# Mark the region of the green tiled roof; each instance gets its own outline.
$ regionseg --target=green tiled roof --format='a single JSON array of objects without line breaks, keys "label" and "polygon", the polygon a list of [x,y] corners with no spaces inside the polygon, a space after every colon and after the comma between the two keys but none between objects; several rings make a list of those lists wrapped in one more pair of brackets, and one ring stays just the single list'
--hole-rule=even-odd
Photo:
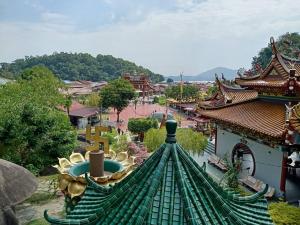
[{"label": "green tiled roof", "polygon": [[97,184],[87,177],[88,185],[83,197],[65,219],[59,219],[51,217],[45,210],[45,219],[52,224],[63,225],[80,225],[84,224],[99,225],[122,225],[133,224],[140,225],[149,224],[153,225],[196,224],[229,225],[238,224],[242,225],[267,224],[273,224],[267,211],[267,202],[262,197],[267,190],[267,185],[264,191],[255,194],[251,196],[242,197],[232,191],[223,189],[209,177],[205,171],[205,167],[200,167],[176,141],[175,137],[176,125],[176,121],[167,121],[167,128],[168,134],[165,143],[150,157],[139,167],[123,180],[112,187],[105,187]]}]

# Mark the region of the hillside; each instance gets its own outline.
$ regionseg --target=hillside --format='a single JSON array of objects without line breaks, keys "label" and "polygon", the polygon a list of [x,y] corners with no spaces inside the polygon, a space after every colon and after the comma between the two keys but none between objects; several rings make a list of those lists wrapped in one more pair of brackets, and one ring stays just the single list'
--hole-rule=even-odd
[{"label": "hillside", "polygon": [[[185,81],[214,81],[215,79],[215,74],[219,74],[218,75],[220,78],[222,73],[223,73],[226,79],[231,80],[235,78],[237,73],[237,70],[235,70],[223,67],[218,67],[211,69],[194,76],[185,76],[184,74],[183,79]],[[171,76],[167,77],[170,78],[174,80],[175,81],[180,81],[180,76]]]},{"label": "hillside", "polygon": [[51,55],[35,56],[25,57],[25,59],[18,59],[11,63],[0,63],[1,66],[0,71],[0,76],[13,79],[17,78],[22,70],[37,65],[43,65],[47,67],[62,80],[84,80],[99,81],[103,80],[108,81],[117,78],[125,72],[134,73],[144,73],[150,76],[150,79],[154,82],[158,82],[164,80],[162,75],[154,73],[148,69],[138,66],[134,63],[120,58],[116,58],[110,55],[98,55],[94,57],[89,54],[83,53],[66,53],[63,52],[59,53],[55,53]]}]

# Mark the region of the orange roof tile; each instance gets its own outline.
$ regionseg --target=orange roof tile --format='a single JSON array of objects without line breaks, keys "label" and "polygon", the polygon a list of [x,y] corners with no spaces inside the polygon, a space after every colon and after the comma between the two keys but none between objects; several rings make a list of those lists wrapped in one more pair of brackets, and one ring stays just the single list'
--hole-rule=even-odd
[{"label": "orange roof tile", "polygon": [[266,79],[252,80],[248,80],[236,79],[236,83],[237,83],[242,86],[258,86],[275,87],[282,87],[288,84],[286,80],[274,80]]},{"label": "orange roof tile", "polygon": [[219,109],[213,110],[204,110],[200,112],[201,115],[217,120],[223,121],[249,129],[269,136],[277,138],[281,138],[284,132],[285,126],[285,106],[281,104],[277,104],[266,102],[258,101],[254,101]]},{"label": "orange roof tile", "polygon": [[218,78],[216,78],[216,82],[218,85],[218,91],[216,95],[209,99],[205,101],[199,103],[199,106],[203,108],[218,108],[227,106],[244,102],[255,99],[259,96],[258,95],[257,91],[253,90],[246,90],[242,88],[231,87],[220,82]]}]

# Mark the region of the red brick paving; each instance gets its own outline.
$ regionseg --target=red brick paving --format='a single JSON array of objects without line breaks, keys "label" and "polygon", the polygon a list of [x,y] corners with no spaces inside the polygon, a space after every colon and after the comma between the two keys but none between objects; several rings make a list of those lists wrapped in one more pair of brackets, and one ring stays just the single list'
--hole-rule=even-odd
[{"label": "red brick paving", "polygon": [[[146,104],[138,104],[136,107],[136,111],[134,104],[131,104],[120,113],[120,118],[123,122],[121,123],[120,127],[123,131],[127,129],[127,125],[129,118],[144,118],[150,116],[156,109],[156,112],[166,112],[166,108],[165,106],[161,106],[157,104],[148,104],[144,103]],[[187,118],[182,117],[181,127],[186,127],[190,125],[194,125],[196,123],[193,121],[189,121],[185,119]],[[112,108],[109,113],[109,120],[113,122],[116,122],[117,118],[117,114]],[[168,108],[168,112],[171,112],[175,117],[176,113],[173,109]]]}]

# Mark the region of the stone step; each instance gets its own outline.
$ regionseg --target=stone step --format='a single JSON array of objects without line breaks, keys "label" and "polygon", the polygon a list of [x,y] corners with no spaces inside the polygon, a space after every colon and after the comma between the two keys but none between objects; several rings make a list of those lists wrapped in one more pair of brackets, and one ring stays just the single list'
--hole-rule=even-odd
[{"label": "stone step", "polygon": [[215,152],[215,145],[209,141],[208,142],[208,143],[205,149],[203,150],[209,154],[214,154]]}]

